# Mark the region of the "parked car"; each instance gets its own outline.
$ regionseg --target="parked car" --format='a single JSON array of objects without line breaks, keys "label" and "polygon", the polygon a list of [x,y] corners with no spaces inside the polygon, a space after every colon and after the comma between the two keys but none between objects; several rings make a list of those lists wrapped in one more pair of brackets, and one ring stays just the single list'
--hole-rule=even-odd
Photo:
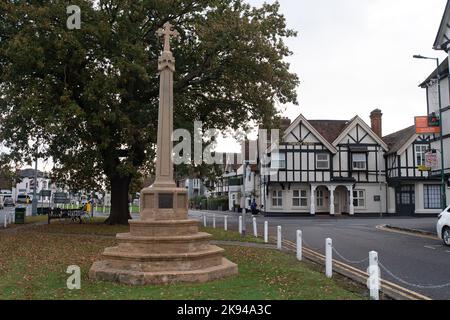
[{"label": "parked car", "polygon": [[21,195],[18,195],[17,199],[17,203],[26,204],[32,203],[31,202],[31,197],[27,195],[23,194],[19,194]]},{"label": "parked car", "polygon": [[438,237],[442,240],[445,245],[450,247],[450,206],[444,210],[441,214],[438,215],[439,219],[437,223],[437,233]]},{"label": "parked car", "polygon": [[4,200],[4,206],[6,207],[11,206],[15,206],[14,199],[13,201],[12,197],[5,197]]}]

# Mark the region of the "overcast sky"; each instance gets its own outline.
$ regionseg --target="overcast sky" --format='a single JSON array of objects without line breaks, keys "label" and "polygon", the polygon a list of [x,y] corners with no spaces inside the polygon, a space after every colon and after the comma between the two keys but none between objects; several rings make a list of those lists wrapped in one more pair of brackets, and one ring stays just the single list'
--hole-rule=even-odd
[{"label": "overcast sky", "polygon": [[[295,119],[301,112],[309,119],[349,119],[357,114],[370,124],[369,115],[374,108],[380,108],[383,112],[383,133],[388,134],[413,124],[415,116],[426,115],[426,99],[425,90],[417,87],[436,68],[433,61],[412,59],[413,54],[419,54],[445,58],[445,54],[431,49],[445,8],[446,0],[280,0],[281,11],[286,15],[289,27],[298,31],[300,35],[295,39],[289,39],[288,44],[294,55],[289,59],[292,71],[298,74],[302,82],[298,90],[300,106],[287,106],[286,116]],[[259,6],[264,2],[276,2],[271,0],[247,0],[253,5]]]},{"label": "overcast sky", "polygon": [[[293,120],[301,113],[309,119],[350,119],[357,114],[370,125],[369,113],[377,107],[383,111],[383,135],[397,131],[414,124],[414,116],[426,115],[426,92],[417,86],[436,68],[433,60],[418,60],[411,58],[415,53],[445,59],[446,53],[432,49],[445,8],[447,0],[279,0],[282,12],[287,18],[288,27],[299,32],[298,38],[289,39],[287,43],[293,54],[289,59],[291,70],[299,75],[302,84],[298,87],[299,106],[288,105],[282,107],[284,115]],[[276,0],[247,0],[251,5],[260,6],[265,2],[274,3]],[[220,151],[230,150],[230,143],[225,143]],[[232,149],[238,151],[237,144]]]},{"label": "overcast sky", "polygon": [[[440,0],[280,0],[281,10],[286,16],[289,27],[299,32],[298,38],[288,40],[288,44],[294,55],[289,59],[292,71],[298,74],[302,82],[298,89],[300,106],[283,106],[287,109],[283,114],[294,120],[301,112],[309,119],[349,119],[358,114],[370,125],[369,114],[373,109],[380,108],[384,114],[383,118],[384,134],[391,133],[413,124],[414,116],[426,115],[426,100],[425,91],[417,87],[434,69],[433,61],[411,59],[414,54],[445,57],[445,53],[431,50],[444,11],[446,0]],[[238,151],[237,146],[228,141],[220,144],[220,151]],[[251,4],[257,6],[262,4],[264,0],[246,0]]]}]

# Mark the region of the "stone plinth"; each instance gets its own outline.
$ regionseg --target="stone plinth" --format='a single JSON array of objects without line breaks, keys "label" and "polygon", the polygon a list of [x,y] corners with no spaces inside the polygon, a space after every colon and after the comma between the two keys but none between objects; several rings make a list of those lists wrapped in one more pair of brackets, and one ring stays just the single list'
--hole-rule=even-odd
[{"label": "stone plinth", "polygon": [[130,220],[130,232],[117,235],[118,246],[104,249],[103,260],[94,263],[90,270],[89,275],[91,279],[117,282],[134,285],[157,284],[179,282],[204,282],[238,274],[237,265],[223,257],[224,250],[209,243],[211,235],[198,231],[199,221],[187,219],[187,194],[185,189],[166,187],[145,188],[141,193],[141,220],[136,221]]}]

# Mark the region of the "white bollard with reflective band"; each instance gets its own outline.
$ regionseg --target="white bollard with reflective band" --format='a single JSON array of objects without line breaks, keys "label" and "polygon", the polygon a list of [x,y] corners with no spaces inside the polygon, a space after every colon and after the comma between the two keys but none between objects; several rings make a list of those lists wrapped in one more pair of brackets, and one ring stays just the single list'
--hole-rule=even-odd
[{"label": "white bollard with reflective band", "polygon": [[268,229],[268,221],[265,221],[264,224],[264,242],[267,243],[269,242]]},{"label": "white bollard with reflective band", "polygon": [[297,234],[296,249],[297,249],[296,252],[297,260],[302,261],[302,232],[301,230],[297,230]]},{"label": "white bollard with reflective band", "polygon": [[282,228],[283,227],[279,226],[277,228],[277,249],[280,250],[282,249]]},{"label": "white bollard with reflective band", "polygon": [[369,253],[369,266],[368,270],[369,278],[367,284],[370,291],[370,298],[373,300],[379,300],[380,278],[380,271],[378,263],[378,254],[376,251],[372,251],[370,252]]},{"label": "white bollard with reflective band", "polygon": [[242,234],[243,231],[242,226],[242,216],[239,216],[239,224],[238,222],[239,228],[238,226],[239,230],[239,234]]},{"label": "white bollard with reflective band", "polygon": [[253,229],[254,237],[258,237],[257,227],[257,223],[256,218],[253,218]]},{"label": "white bollard with reflective band", "polygon": [[329,278],[333,277],[332,276],[332,239],[328,238],[327,237],[325,245],[326,247],[326,262],[325,260],[326,266],[326,276]]}]

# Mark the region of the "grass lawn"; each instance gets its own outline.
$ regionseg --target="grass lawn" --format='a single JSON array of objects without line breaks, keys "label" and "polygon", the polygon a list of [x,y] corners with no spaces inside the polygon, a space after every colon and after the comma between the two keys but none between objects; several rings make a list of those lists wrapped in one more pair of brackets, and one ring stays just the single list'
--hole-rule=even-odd
[{"label": "grass lawn", "polygon": [[[59,223],[53,220],[51,225],[37,225],[22,229],[14,233],[0,232],[0,299],[213,299],[230,299],[234,300],[263,299],[366,299],[360,288],[338,278],[328,279],[308,264],[297,262],[294,255],[273,250],[231,246],[224,246],[228,258],[239,265],[239,276],[203,284],[184,284],[136,287],[111,283],[90,281],[87,276],[90,267],[94,261],[99,259],[104,248],[115,245],[114,235],[118,232],[128,232],[128,226],[106,226],[99,219],[93,223],[84,225]],[[69,265],[79,265],[82,271],[82,290],[68,290],[65,285],[68,276],[65,272]],[[214,235],[217,240],[242,240],[241,236],[235,232],[225,232],[218,229],[203,229]]]}]

